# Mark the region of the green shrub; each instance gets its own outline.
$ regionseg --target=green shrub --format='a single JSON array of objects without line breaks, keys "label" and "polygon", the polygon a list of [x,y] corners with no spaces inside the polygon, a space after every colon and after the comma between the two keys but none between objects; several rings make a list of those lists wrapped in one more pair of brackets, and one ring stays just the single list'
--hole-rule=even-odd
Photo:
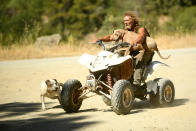
[{"label": "green shrub", "polygon": [[[192,32],[196,30],[196,6],[190,6],[192,7],[182,8],[176,7],[171,9],[170,12],[170,14],[171,20],[165,25],[166,31],[177,32]],[[178,13],[176,13],[176,8],[178,11]]]}]

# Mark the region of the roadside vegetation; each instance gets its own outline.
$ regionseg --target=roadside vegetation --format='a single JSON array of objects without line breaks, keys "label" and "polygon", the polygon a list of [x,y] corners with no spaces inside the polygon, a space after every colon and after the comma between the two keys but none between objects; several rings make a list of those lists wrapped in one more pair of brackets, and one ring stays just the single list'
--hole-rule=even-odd
[{"label": "roadside vegetation", "polygon": [[[19,59],[39,58],[48,57],[57,57],[79,55],[85,52],[95,54],[100,49],[99,47],[88,43],[98,37],[112,33],[114,29],[123,28],[123,21],[122,17],[125,11],[134,11],[139,16],[140,24],[148,29],[151,35],[157,42],[160,49],[187,48],[192,47],[196,47],[196,2],[193,0],[121,0],[123,1],[115,0],[41,0],[1,0],[0,9],[0,60]],[[50,47],[44,46],[37,48],[34,44],[37,38],[41,36],[54,34],[55,33],[59,33],[62,38],[59,45]]]}]

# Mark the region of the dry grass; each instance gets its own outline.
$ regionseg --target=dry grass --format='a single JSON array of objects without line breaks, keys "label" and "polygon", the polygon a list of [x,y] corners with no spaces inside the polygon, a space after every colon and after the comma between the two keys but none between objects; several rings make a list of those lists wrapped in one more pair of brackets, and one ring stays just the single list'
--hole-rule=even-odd
[{"label": "dry grass", "polygon": [[58,46],[47,47],[49,46],[43,46],[38,48],[33,45],[17,46],[16,45],[8,48],[9,47],[0,47],[0,60],[8,60],[23,59],[40,58],[54,57],[71,56],[76,56],[81,54],[85,52],[88,53],[94,54],[98,52],[99,48],[90,44],[80,44],[76,46],[75,44],[75,46],[68,44],[62,44]]},{"label": "dry grass", "polygon": [[[65,44],[61,43],[59,46],[48,47],[46,46],[38,48],[33,45],[17,46],[17,45],[7,48],[9,47],[0,47],[0,60],[5,60],[24,59],[39,58],[54,57],[73,56],[81,55],[82,53],[86,53],[95,54],[101,49],[96,46],[92,44],[82,44],[82,43],[77,45]],[[196,34],[188,35],[188,34],[183,36],[181,35],[177,35],[177,34],[172,36],[164,35],[160,35],[155,38],[155,39],[158,44],[159,49],[168,49],[183,48],[187,48],[196,47]]]},{"label": "dry grass", "polygon": [[155,38],[156,41],[158,45],[159,49],[169,49],[184,48],[189,48],[196,47],[196,33],[194,34],[183,34],[185,35],[180,34],[170,35],[171,36],[167,35],[160,35]]}]

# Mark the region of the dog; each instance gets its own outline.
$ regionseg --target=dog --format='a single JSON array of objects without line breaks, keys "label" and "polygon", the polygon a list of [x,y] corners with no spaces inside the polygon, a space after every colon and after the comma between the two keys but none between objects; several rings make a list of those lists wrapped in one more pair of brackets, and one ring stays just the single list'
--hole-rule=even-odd
[{"label": "dog", "polygon": [[[138,34],[134,32],[130,31],[128,31],[121,29],[116,29],[118,30],[114,30],[112,36],[113,40],[116,40],[114,41],[119,42],[121,39],[124,43],[125,42],[131,43],[130,42],[135,40],[138,36]],[[142,43],[138,43],[138,45],[132,48],[133,52],[135,50],[147,50],[146,49],[151,52],[152,52],[156,51],[160,58],[162,59],[166,59],[170,58],[170,55],[166,57],[164,57],[161,55],[157,46],[157,44],[153,38],[147,36],[146,40],[146,44],[145,49],[144,49],[143,45],[140,44]],[[129,54],[130,53],[129,49],[130,51],[130,47],[128,48],[127,49],[125,53],[125,56]]]},{"label": "dog", "polygon": [[56,79],[50,79],[45,81],[44,80],[41,84],[41,87],[40,92],[41,92],[40,96],[41,98],[42,110],[46,110],[45,101],[45,97],[47,97],[51,99],[58,99],[58,100],[61,105],[61,91],[62,91],[60,87],[64,86],[63,85],[62,83],[58,83]]}]

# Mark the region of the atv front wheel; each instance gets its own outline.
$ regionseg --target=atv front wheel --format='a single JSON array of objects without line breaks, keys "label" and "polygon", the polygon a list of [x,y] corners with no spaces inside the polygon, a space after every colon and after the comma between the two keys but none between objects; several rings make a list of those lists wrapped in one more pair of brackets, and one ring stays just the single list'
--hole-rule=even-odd
[{"label": "atv front wheel", "polygon": [[159,106],[160,105],[167,105],[171,104],[174,100],[175,94],[175,89],[173,84],[170,80],[161,78],[161,80],[160,78],[157,82],[158,87],[157,88],[157,94],[150,94],[150,103],[153,105]]},{"label": "atv front wheel", "polygon": [[114,112],[119,115],[122,114],[128,114],[132,108],[134,99],[134,92],[132,87],[129,81],[125,80],[120,80],[116,82],[113,87],[112,93],[111,102],[113,109]]},{"label": "atv front wheel", "polygon": [[79,97],[81,93],[81,91],[79,90],[82,86],[80,82],[81,81],[79,81],[75,79],[72,79],[68,80],[64,83],[61,94],[61,104],[64,110],[69,113],[73,112],[77,112],[81,106],[82,104],[82,99],[79,99]]}]

